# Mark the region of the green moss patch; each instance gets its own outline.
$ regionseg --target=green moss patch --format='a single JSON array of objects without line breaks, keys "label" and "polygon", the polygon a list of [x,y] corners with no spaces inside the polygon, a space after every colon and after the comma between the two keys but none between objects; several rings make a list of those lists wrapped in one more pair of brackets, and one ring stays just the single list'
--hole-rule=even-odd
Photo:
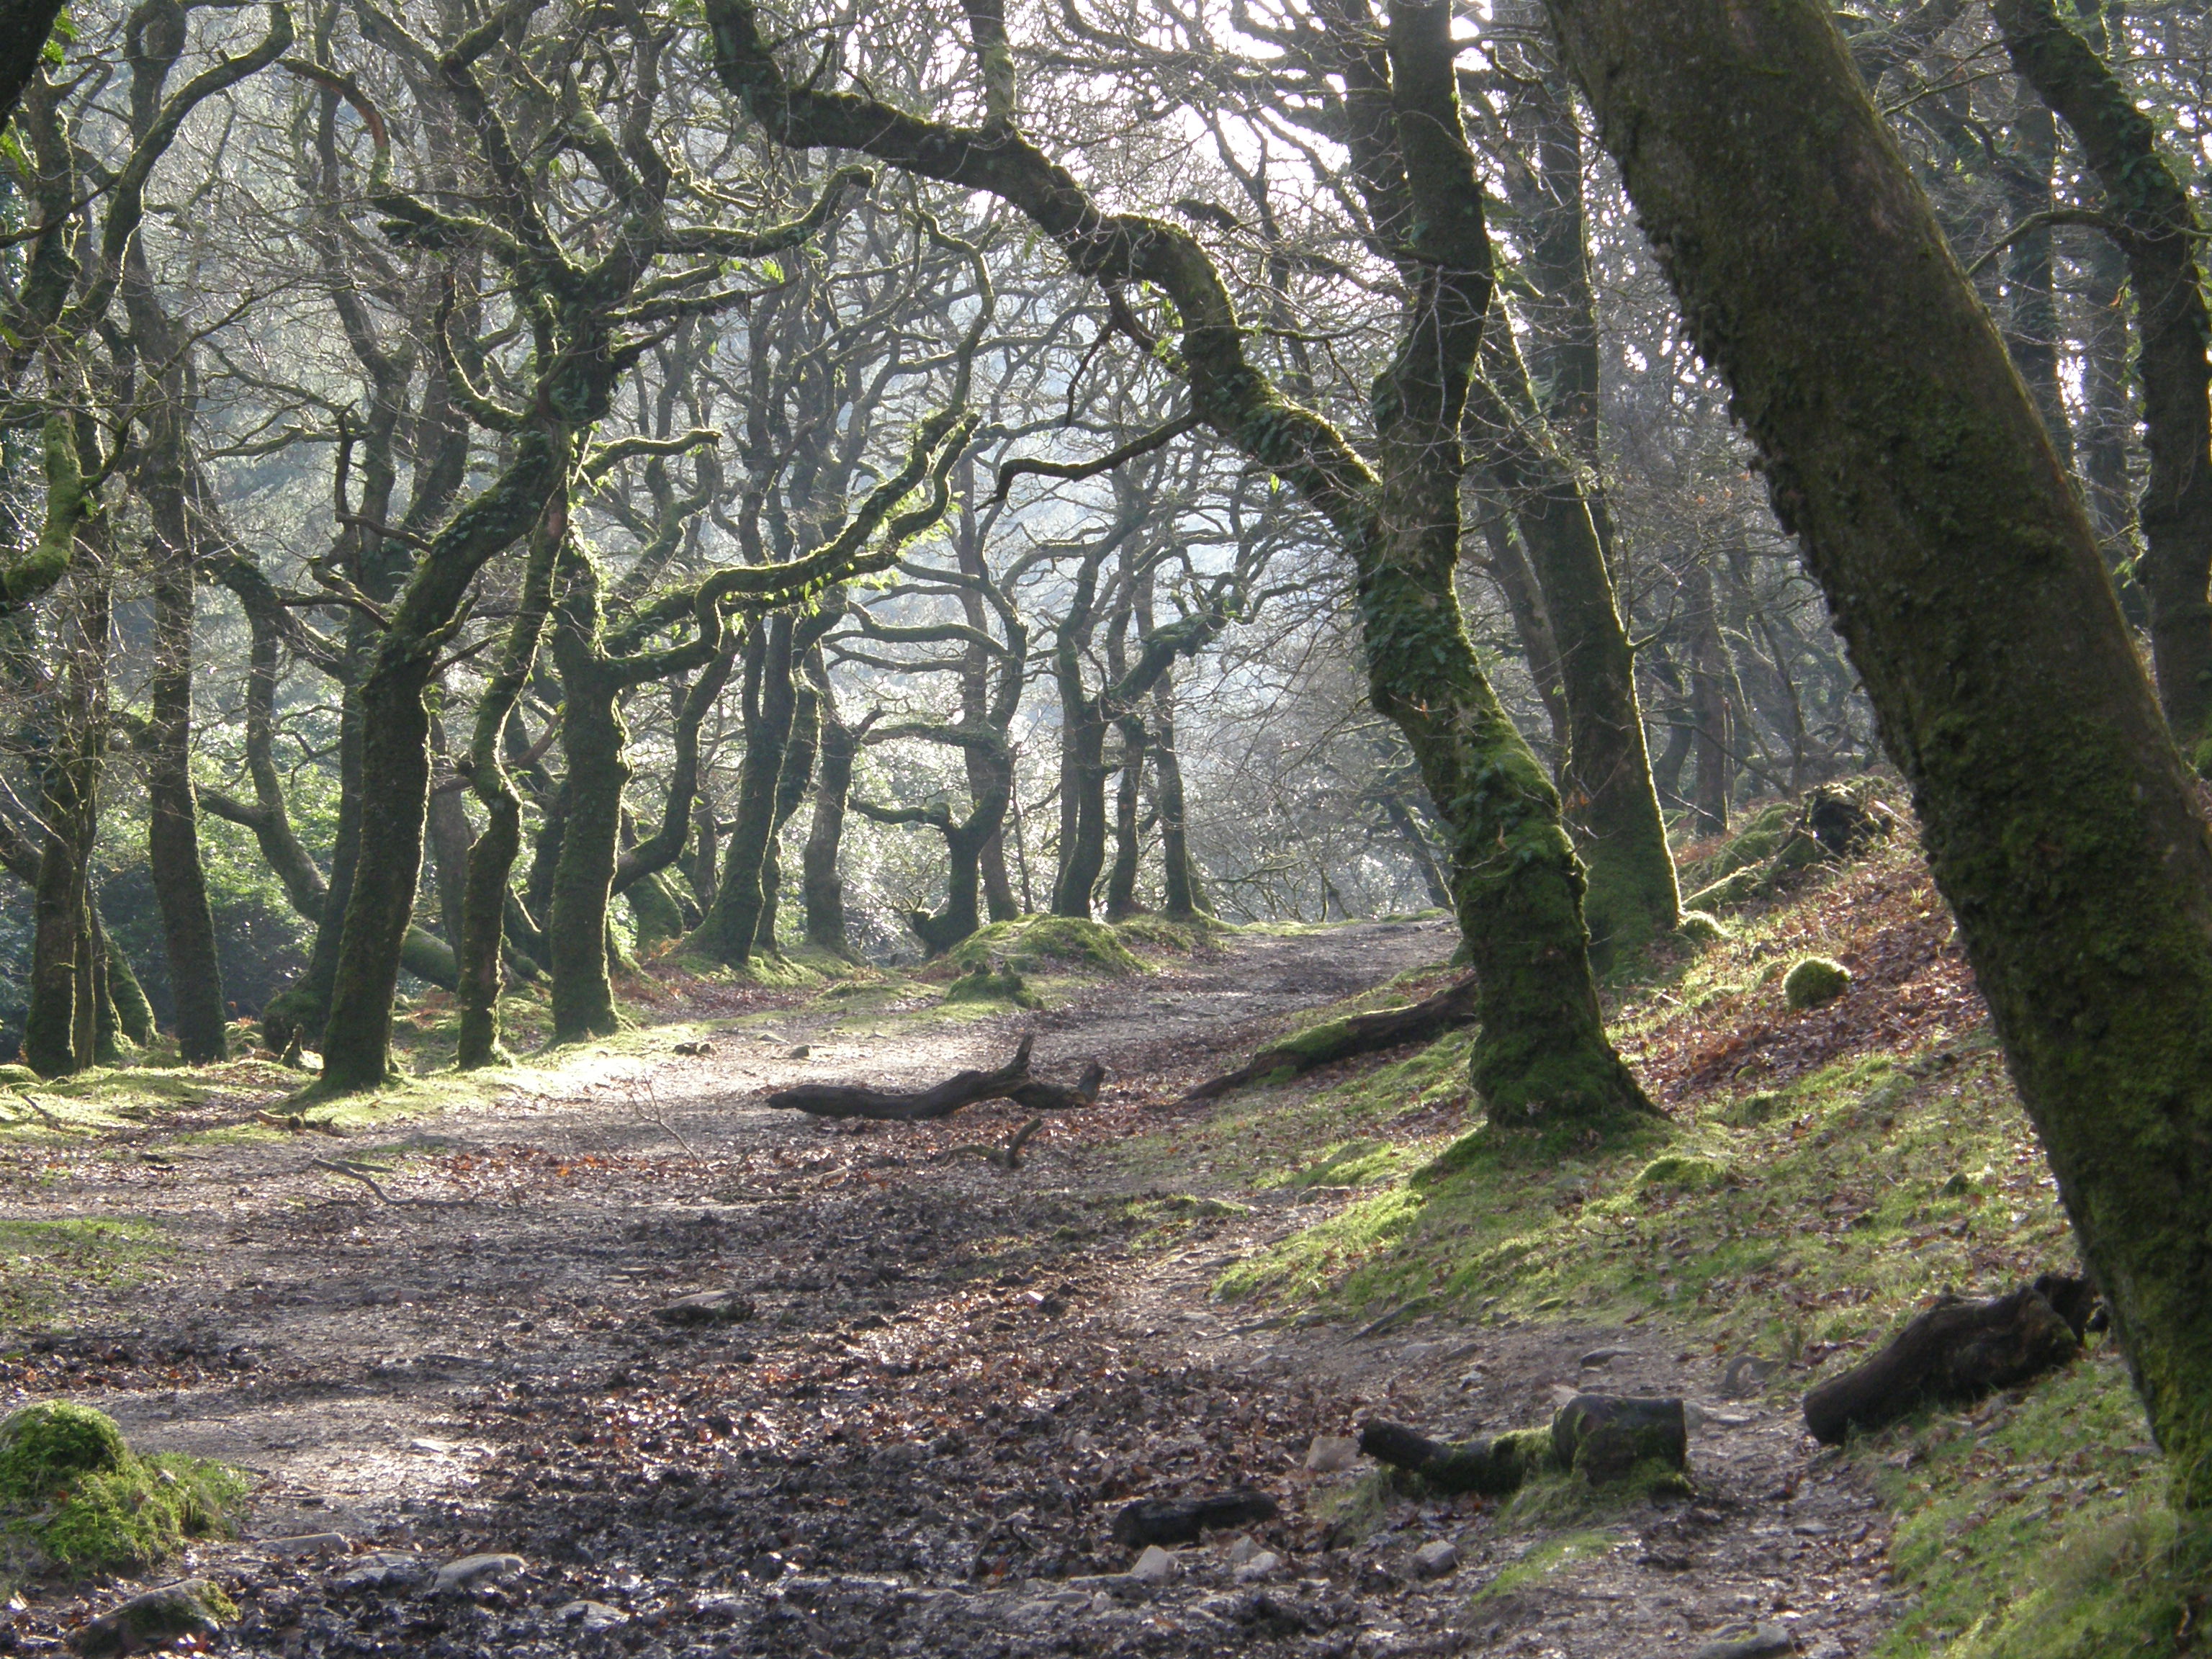
[{"label": "green moss patch", "polygon": [[1791,967],[1782,981],[1785,1003],[1791,1010],[1801,1011],[1822,1006],[1843,995],[1851,983],[1850,971],[1841,963],[1830,958],[1806,957]]},{"label": "green moss patch", "polygon": [[943,999],[944,1003],[987,1003],[1033,1010],[1044,1007],[1043,999],[1030,989],[1019,973],[1009,968],[994,971],[987,964],[980,964],[947,986]]},{"label": "green moss patch", "polygon": [[963,973],[1002,963],[1018,973],[1088,973],[1119,975],[1145,974],[1151,970],[1109,927],[1082,918],[1037,915],[990,925],[953,948],[948,959]]},{"label": "green moss patch", "polygon": [[220,1464],[167,1454],[144,1456],[131,1450],[114,1421],[91,1408],[68,1402],[45,1402],[23,1408],[0,1423],[0,1534],[12,1571],[80,1576],[94,1572],[143,1571],[171,1557],[190,1537],[228,1534],[229,1510],[246,1489],[244,1477]]}]

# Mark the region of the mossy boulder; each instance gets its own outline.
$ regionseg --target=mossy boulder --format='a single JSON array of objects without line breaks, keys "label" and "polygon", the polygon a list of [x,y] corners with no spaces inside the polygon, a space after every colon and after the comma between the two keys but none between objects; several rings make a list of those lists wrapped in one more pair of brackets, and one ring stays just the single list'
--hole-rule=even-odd
[{"label": "mossy boulder", "polygon": [[1804,1011],[1825,1006],[1842,996],[1851,983],[1850,971],[1838,962],[1825,957],[1807,957],[1796,963],[1784,977],[1783,988],[1785,1003],[1792,1011]]},{"label": "mossy boulder", "polygon": [[0,1085],[33,1085],[40,1081],[38,1073],[28,1066],[18,1064],[0,1065]]},{"label": "mossy boulder", "polygon": [[220,1464],[174,1455],[142,1456],[130,1449],[115,1422],[100,1413],[69,1401],[51,1401],[24,1407],[0,1423],[0,1531],[13,1567],[78,1576],[100,1571],[143,1571],[172,1555],[187,1538],[228,1532],[228,1508],[246,1490],[242,1478]]},{"label": "mossy boulder", "polygon": [[973,1003],[1003,1003],[1024,1009],[1042,1009],[1044,1000],[1028,988],[1021,975],[1009,967],[995,971],[985,963],[951,982],[941,1000],[945,1004]]},{"label": "mossy boulder", "polygon": [[1707,911],[1692,908],[1683,911],[1677,926],[1675,938],[1679,942],[1693,949],[1702,949],[1724,942],[1730,937],[1728,930],[1717,917]]},{"label": "mossy boulder", "polygon": [[1729,1175],[1725,1166],[1710,1158],[1671,1152],[1653,1159],[1637,1175],[1635,1184],[1638,1188],[1700,1192],[1715,1191],[1729,1183]]},{"label": "mossy boulder", "polygon": [[224,1626],[238,1618],[238,1608],[219,1586],[204,1580],[191,1580],[168,1586],[137,1596],[85,1624],[69,1638],[69,1647],[82,1659],[114,1659],[118,1656],[166,1648],[188,1638],[205,1645],[219,1640]]},{"label": "mossy boulder", "polygon": [[1146,964],[1127,948],[1110,927],[1083,918],[1038,915],[991,925],[953,948],[948,959],[964,972],[1002,963],[1018,973],[1100,973],[1116,975],[1147,973]]},{"label": "mossy boulder", "polygon": [[1736,872],[1764,866],[1778,852],[1796,827],[1799,809],[1794,801],[1780,800],[1768,804],[1743,823],[1717,854],[1704,861],[1698,873],[1710,884]]}]

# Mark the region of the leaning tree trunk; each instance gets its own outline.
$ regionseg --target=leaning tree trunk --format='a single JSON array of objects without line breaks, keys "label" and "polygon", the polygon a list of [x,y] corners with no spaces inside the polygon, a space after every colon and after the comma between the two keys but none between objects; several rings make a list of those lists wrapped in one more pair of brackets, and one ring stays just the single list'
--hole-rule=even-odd
[{"label": "leaning tree trunk", "polygon": [[2072,131],[2105,190],[2115,240],[2127,256],[2135,307],[2144,433],[2150,467],[2138,513],[2146,549],[2142,566],[2159,697],[2176,738],[2200,770],[2212,770],[2212,319],[2203,291],[2197,245],[2202,233],[2185,185],[2158,144],[2155,127],[2088,44],[2061,21],[2051,0],[1995,0],[1992,9],[2015,69]]},{"label": "leaning tree trunk", "polygon": [[2172,1474],[2179,1507],[2212,1507],[2212,844],[2190,775],[2133,652],[2086,515],[2029,398],[1820,0],[1688,0],[1661,9],[1637,0],[1549,0],[1565,47],[1700,348],[1729,380],[1784,520],[1797,534],[1871,697],[1887,747],[1911,784],[1934,874],[1958,921],[1974,972]]},{"label": "leaning tree trunk", "polygon": [[1136,893],[1142,837],[1140,817],[1142,779],[1147,755],[1147,732],[1141,715],[1126,713],[1115,721],[1122,740],[1113,820],[1114,855],[1107,878],[1106,911],[1109,919],[1118,921],[1139,911]]}]

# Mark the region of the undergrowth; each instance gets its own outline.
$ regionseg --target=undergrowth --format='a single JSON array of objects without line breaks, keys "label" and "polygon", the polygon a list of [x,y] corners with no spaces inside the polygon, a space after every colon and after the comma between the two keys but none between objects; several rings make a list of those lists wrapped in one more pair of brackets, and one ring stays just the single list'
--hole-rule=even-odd
[{"label": "undergrowth", "polygon": [[[2076,1262],[2066,1218],[1923,866],[1900,845],[1730,920],[1727,939],[1656,963],[1616,989],[1615,1038],[1668,1112],[1668,1121],[1604,1139],[1580,1129],[1466,1128],[1464,1036],[1381,1063],[1247,1090],[1131,1144],[1135,1170],[1206,1176],[1216,1192],[1349,1188],[1330,1217],[1227,1267],[1215,1294],[1287,1316],[1306,1310],[1382,1328],[1417,1313],[1468,1324],[1504,1321],[1647,1325],[1687,1358],[1751,1352],[1786,1362],[1771,1385],[1780,1401],[1862,1358],[1940,1292],[1989,1295]],[[1878,1650],[1884,1659],[2152,1659],[2191,1652],[2212,1586],[2212,1544],[2164,1507],[2164,1474],[2121,1364],[2101,1348],[2066,1374],[1967,1413],[1924,1413],[1847,1452],[1897,1513],[1892,1567],[1908,1609]],[[1813,953],[1838,958],[1853,979],[1834,1004],[1793,1012],[1779,983],[1790,964]],[[1553,1532],[1578,1518],[1565,1510],[1522,1519]],[[1549,1571],[1555,1538],[1524,1565]]]}]

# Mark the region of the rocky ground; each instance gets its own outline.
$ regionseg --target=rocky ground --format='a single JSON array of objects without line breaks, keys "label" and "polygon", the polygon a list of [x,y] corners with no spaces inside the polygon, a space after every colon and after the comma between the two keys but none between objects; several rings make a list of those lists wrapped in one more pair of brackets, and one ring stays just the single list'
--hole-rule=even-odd
[{"label": "rocky ground", "polygon": [[[66,1395],[113,1413],[139,1446],[223,1458],[258,1477],[241,1540],[200,1547],[179,1569],[219,1580],[242,1608],[231,1638],[245,1652],[289,1656],[1163,1654],[1631,1656],[1864,1652],[1886,1623],[1884,1513],[1784,1408],[1724,1397],[1721,1358],[1657,1328],[1414,1322],[1374,1332],[1214,1304],[1207,1287],[1241,1255],[1328,1215],[1341,1193],[1217,1204],[1205,1169],[1133,1175],[1124,1141],[1172,1120],[1175,1097],[1293,1015],[1443,956],[1441,928],[1400,922],[1285,939],[1243,936],[1141,981],[1102,981],[1055,1011],[947,1024],[866,997],[768,1010],[715,1036],[711,1054],[578,1061],[566,1086],[332,1140],[185,1144],[173,1122],[83,1155],[7,1152],[0,1217],[147,1216],[179,1242],[167,1263],[70,1329],[22,1343],[0,1374],[13,1402]],[[1693,1402],[1694,1499],[1530,1527],[1474,1498],[1421,1504],[1379,1496],[1365,1467],[1310,1471],[1309,1446],[1376,1414],[1449,1437],[1536,1423],[1580,1388],[1681,1395]],[[1112,1076],[1097,1109],[1050,1123],[1009,1173],[975,1152],[1006,1139],[1020,1113],[987,1106],[939,1124],[830,1126],[766,1109],[765,1089],[805,1077],[907,1084],[1003,1059],[1018,1032],[1034,1030],[1041,1073],[1064,1078],[1095,1054]],[[1146,1565],[1111,1534],[1127,1501],[1239,1488],[1272,1494],[1280,1513]],[[40,1652],[136,1586],[19,1600],[0,1651]],[[679,1295],[728,1287],[750,1306],[742,1322],[679,1328],[653,1316]],[[310,1161],[362,1158],[374,1142],[377,1188]]]}]

